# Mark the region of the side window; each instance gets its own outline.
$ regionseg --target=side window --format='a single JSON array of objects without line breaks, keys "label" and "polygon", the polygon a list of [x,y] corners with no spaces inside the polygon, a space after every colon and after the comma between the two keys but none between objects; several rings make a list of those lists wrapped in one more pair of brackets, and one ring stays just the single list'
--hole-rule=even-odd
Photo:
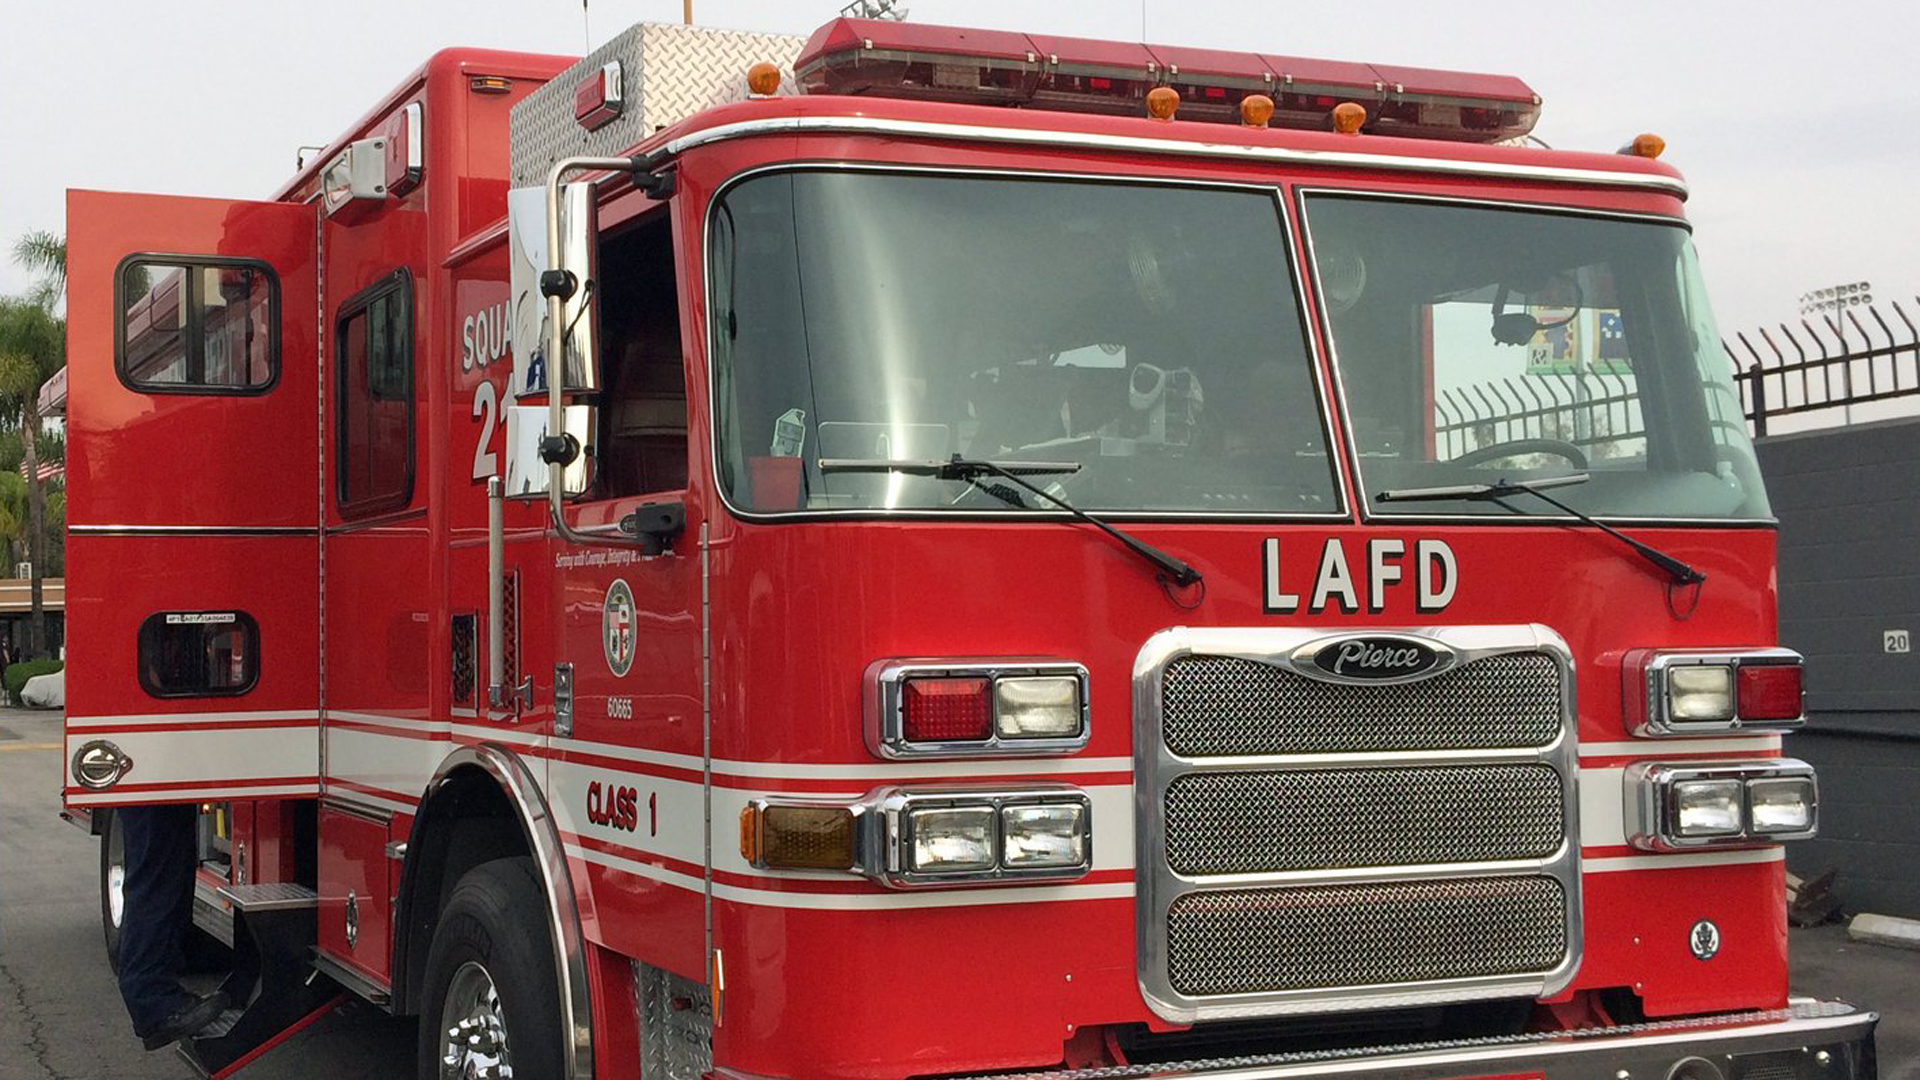
[{"label": "side window", "polygon": [[152,393],[224,394],[258,393],[269,389],[277,378],[279,363],[279,283],[268,265],[253,260],[172,256],[135,256],[122,263],[116,281],[116,369],[122,382],[133,390]]},{"label": "side window", "polygon": [[259,626],[249,614],[236,611],[215,612],[161,612],[148,616],[138,631],[138,675],[141,686],[150,695],[161,698],[235,696],[249,692],[259,680]]},{"label": "side window", "polygon": [[607,498],[674,491],[686,488],[688,475],[687,404],[671,227],[663,208],[601,239],[598,264],[604,394],[599,433],[597,496]]},{"label": "side window", "polygon": [[404,507],[411,501],[414,453],[414,388],[411,277],[401,270],[349,300],[342,308],[335,327],[336,352],[337,500],[344,515],[352,516]]}]

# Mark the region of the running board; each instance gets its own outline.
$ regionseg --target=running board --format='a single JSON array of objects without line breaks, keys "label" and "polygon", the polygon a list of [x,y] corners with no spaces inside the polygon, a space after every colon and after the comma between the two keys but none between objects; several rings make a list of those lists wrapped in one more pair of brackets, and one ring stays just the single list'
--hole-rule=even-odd
[{"label": "running board", "polygon": [[339,1005],[347,997],[336,986],[313,975],[308,955],[316,939],[317,895],[311,887],[286,883],[220,886],[216,894],[233,907],[234,968],[221,987],[236,1007],[199,1036],[179,1043],[179,1053],[204,1078],[215,1080],[227,1077]]}]

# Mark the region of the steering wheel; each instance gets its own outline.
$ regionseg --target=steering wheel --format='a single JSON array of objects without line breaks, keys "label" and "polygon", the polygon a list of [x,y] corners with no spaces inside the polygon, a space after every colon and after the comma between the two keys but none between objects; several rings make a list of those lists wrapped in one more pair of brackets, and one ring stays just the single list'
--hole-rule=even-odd
[{"label": "steering wheel", "polygon": [[1451,460],[1451,465],[1474,466],[1485,462],[1524,454],[1544,453],[1561,457],[1583,472],[1590,466],[1586,455],[1578,446],[1562,440],[1549,438],[1526,438],[1497,443],[1477,448]]}]

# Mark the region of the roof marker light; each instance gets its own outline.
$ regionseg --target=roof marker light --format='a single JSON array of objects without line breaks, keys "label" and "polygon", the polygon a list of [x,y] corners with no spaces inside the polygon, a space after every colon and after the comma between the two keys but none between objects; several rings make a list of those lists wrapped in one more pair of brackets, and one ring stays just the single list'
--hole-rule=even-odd
[{"label": "roof marker light", "polygon": [[1622,155],[1642,157],[1650,160],[1659,158],[1664,151],[1666,146],[1664,139],[1656,134],[1643,133],[1636,136],[1627,144],[1621,147],[1618,153]]},{"label": "roof marker light", "polygon": [[512,87],[512,83],[510,79],[498,76],[475,76],[470,79],[470,91],[475,93],[488,94],[501,94],[508,93]]},{"label": "roof marker light", "polygon": [[1267,128],[1275,109],[1275,103],[1271,97],[1263,94],[1252,94],[1242,99],[1240,105],[1241,123],[1245,126],[1257,128]]}]

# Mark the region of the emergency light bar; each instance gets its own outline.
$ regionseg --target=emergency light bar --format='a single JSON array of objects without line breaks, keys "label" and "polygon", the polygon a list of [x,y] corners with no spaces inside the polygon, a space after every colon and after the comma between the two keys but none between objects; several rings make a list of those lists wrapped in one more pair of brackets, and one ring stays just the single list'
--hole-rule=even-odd
[{"label": "emergency light bar", "polygon": [[1531,131],[1539,116],[1540,97],[1515,77],[959,28],[845,17],[826,24],[809,39],[794,67],[804,91],[811,94],[864,95],[1141,116],[1148,91],[1164,85],[1180,93],[1180,119],[1237,122],[1241,99],[1258,93],[1275,101],[1272,126],[1331,131],[1333,108],[1352,101],[1368,109],[1368,133],[1487,143],[1520,138]]}]

